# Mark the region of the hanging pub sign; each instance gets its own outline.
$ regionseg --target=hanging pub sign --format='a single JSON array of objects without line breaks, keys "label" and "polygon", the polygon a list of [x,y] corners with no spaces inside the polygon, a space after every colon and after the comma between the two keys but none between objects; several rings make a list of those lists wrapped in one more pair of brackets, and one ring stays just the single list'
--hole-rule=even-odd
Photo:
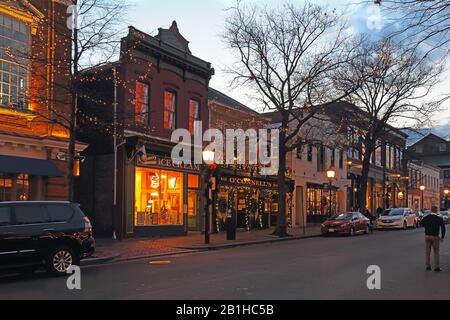
[{"label": "hanging pub sign", "polygon": [[200,172],[200,165],[179,163],[175,162],[171,159],[167,157],[164,157],[156,155],[148,154],[146,158],[142,159],[143,158],[138,158],[137,163],[138,165],[156,167],[166,169],[172,169],[179,170],[196,172]]},{"label": "hanging pub sign", "polygon": [[221,176],[218,182],[222,185],[229,185],[241,187],[250,187],[266,189],[277,189],[278,187],[278,183],[274,181],[267,180],[248,177]]}]

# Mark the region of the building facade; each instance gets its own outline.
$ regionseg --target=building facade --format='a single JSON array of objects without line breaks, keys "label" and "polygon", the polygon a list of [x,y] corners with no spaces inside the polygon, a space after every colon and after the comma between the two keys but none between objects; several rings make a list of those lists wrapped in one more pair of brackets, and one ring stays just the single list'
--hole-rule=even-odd
[{"label": "building facade", "polygon": [[[175,21],[169,29],[159,29],[157,36],[151,36],[131,27],[127,36],[122,41],[120,61],[94,69],[84,71],[85,81],[84,89],[89,96],[97,96],[96,100],[102,102],[93,104],[89,101],[84,101],[81,106],[85,119],[80,119],[80,139],[91,144],[85,153],[86,157],[78,187],[78,200],[92,219],[97,232],[104,234],[116,233],[117,237],[186,235],[189,229],[194,230],[199,229],[202,180],[200,176],[200,166],[174,163],[171,159],[171,153],[175,143],[171,142],[172,132],[177,129],[187,129],[193,134],[195,119],[202,122],[204,132],[208,127],[209,118],[208,107],[208,83],[214,72],[210,64],[196,57],[190,52],[187,40],[180,33]],[[96,119],[93,127],[91,119]]]},{"label": "building facade", "polygon": [[[215,224],[214,229],[218,231],[226,230],[226,220],[229,210],[235,211],[237,218],[237,228],[249,231],[269,228],[276,225],[279,214],[278,207],[278,185],[277,176],[261,176],[261,164],[249,164],[249,150],[256,145],[250,145],[248,136],[246,137],[244,153],[238,152],[237,143],[234,152],[234,164],[219,163],[216,172],[216,184],[217,193],[214,200],[213,220]],[[209,96],[210,128],[219,129],[224,135],[228,129],[241,130],[248,133],[252,129],[256,134],[261,129],[269,129],[270,119],[265,117],[230,97],[210,87]],[[291,222],[292,210],[292,193],[289,192],[286,201],[288,210],[287,219]],[[286,182],[291,187],[291,182],[289,178]]]},{"label": "building facade", "polygon": [[[366,195],[366,208],[373,214],[379,209],[407,206],[406,200],[407,184],[408,179],[406,167],[406,145],[407,135],[392,126],[384,124],[379,138],[376,142],[376,148],[369,160],[370,162]],[[367,117],[362,110],[351,104],[343,102],[331,106],[328,111],[337,125],[339,124],[341,134],[345,134],[346,153],[349,185],[347,191],[347,210],[356,209],[364,210],[360,204],[363,161],[364,145],[362,141]]]},{"label": "building facade", "polygon": [[408,206],[410,208],[415,212],[426,210],[430,210],[432,206],[440,206],[440,192],[441,188],[440,181],[440,170],[439,168],[422,161],[414,160],[409,160],[408,162],[409,184],[407,192]]},{"label": "building facade", "polygon": [[440,172],[439,186],[440,192],[440,206],[443,208],[448,206],[448,195],[444,194],[446,190],[450,190],[450,141],[433,134],[429,134],[408,148],[407,152],[410,159],[417,160],[423,163],[439,168]]},{"label": "building facade", "polygon": [[[66,120],[69,113],[68,76],[70,65],[71,44],[70,40],[71,32],[66,26],[67,5],[63,1],[31,0],[3,1],[0,5],[0,201],[19,200],[68,200],[67,155],[69,134]],[[85,146],[79,143],[76,150],[81,151]]]},{"label": "building facade", "polygon": [[[347,188],[349,184],[347,177],[347,160],[343,140],[344,136],[340,134],[337,126],[327,114],[323,113],[313,118],[303,125],[298,135],[303,139],[303,143],[287,155],[287,164],[290,176],[293,181],[292,194],[292,207],[290,215],[292,227],[304,227],[309,223],[321,223],[334,214],[346,211],[347,199]],[[281,121],[278,112],[265,114],[272,119],[272,126],[278,126]],[[331,185],[325,173],[331,166],[336,172],[336,176]],[[295,121],[291,121],[291,125],[295,127]]]}]

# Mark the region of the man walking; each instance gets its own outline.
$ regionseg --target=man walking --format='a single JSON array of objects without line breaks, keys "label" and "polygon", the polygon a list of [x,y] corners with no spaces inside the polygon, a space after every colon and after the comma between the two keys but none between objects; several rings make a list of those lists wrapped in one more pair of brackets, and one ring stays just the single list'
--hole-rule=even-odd
[{"label": "man walking", "polygon": [[[425,228],[425,233],[426,237],[425,241],[426,245],[426,262],[427,270],[430,271],[432,270],[431,265],[431,250],[433,247],[434,257],[435,271],[438,272],[442,271],[440,267],[440,242],[443,241],[446,233],[446,228],[443,220],[438,214],[438,209],[436,206],[432,206],[432,213],[422,219],[422,224]],[[441,232],[441,238],[438,236]]]}]

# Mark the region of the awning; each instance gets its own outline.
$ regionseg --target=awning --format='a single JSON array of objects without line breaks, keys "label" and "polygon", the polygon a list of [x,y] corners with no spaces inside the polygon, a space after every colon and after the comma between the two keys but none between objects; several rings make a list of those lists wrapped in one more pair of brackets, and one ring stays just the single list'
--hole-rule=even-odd
[{"label": "awning", "polygon": [[49,160],[43,160],[37,159],[7,156],[0,155],[0,173],[4,173],[21,174],[21,173],[38,176],[55,177],[62,177],[63,175],[61,172],[53,162]]}]

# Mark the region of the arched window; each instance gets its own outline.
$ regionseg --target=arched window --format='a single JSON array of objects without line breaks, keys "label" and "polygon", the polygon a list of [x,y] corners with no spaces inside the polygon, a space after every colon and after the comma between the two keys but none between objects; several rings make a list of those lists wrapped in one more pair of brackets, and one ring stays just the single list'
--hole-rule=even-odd
[{"label": "arched window", "polygon": [[5,107],[19,109],[27,109],[27,104],[26,99],[28,87],[28,74],[26,67],[29,63],[28,58],[30,50],[31,34],[31,29],[29,25],[13,17],[0,13],[0,106]]}]

